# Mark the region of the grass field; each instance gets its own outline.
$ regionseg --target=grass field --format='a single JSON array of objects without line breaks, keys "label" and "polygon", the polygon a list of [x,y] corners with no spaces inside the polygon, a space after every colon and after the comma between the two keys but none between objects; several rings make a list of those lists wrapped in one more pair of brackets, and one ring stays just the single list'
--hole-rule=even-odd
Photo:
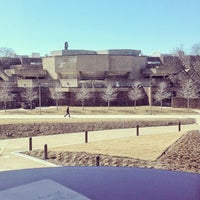
[{"label": "grass field", "polygon": [[[91,166],[95,165],[94,156],[97,155],[101,155],[101,162],[102,166],[126,166],[147,167],[151,167],[171,169],[195,172],[199,173],[199,161],[191,161],[193,162],[190,167],[191,160],[185,160],[186,156],[188,159],[188,152],[191,153],[191,149],[187,150],[191,146],[195,159],[199,158],[199,153],[194,150],[198,144],[199,132],[197,131],[195,140],[192,136],[189,140],[193,142],[190,145],[186,144],[188,140],[187,138],[182,142],[183,146],[174,150],[174,148],[171,149],[172,155],[165,156],[165,159],[161,158],[161,162],[158,158],[172,145],[172,146],[189,130],[199,130],[198,124],[188,125],[189,129],[178,132],[177,129],[169,133],[165,132],[166,127],[159,128],[159,133],[154,133],[154,128],[146,128],[149,130],[153,130],[153,134],[141,135],[139,137],[133,136],[120,138],[106,139],[99,141],[73,145],[67,145],[54,148],[49,148],[50,153],[49,161],[59,165],[70,166]],[[156,121],[157,125],[161,125],[163,121],[172,120],[177,121],[176,117],[180,115],[185,115],[189,117],[200,114],[194,110],[169,108],[163,108],[161,111],[160,107],[152,107],[152,115],[167,115],[163,118],[156,117],[158,118],[149,117],[149,107],[138,107],[135,109],[128,107],[112,107],[108,110],[107,107],[86,107],[83,111],[81,107],[70,107],[72,118],[46,119],[48,118],[36,119],[31,119],[30,115],[38,115],[40,110],[36,109],[32,111],[28,110],[10,110],[5,113],[1,112],[2,115],[17,115],[27,115],[27,118],[23,120],[15,118],[13,122],[21,122],[25,123],[30,122],[38,122],[43,123],[46,128],[49,122],[64,122],[70,126],[69,123],[76,123],[76,128],[86,122],[91,122],[96,125],[100,122],[110,122],[114,128],[117,122],[119,125],[122,121],[129,120],[134,120],[138,122],[136,118],[132,119],[117,119],[117,117],[112,119],[104,118],[90,118],[86,119],[82,118],[73,118],[73,115],[129,115],[133,114],[138,115],[142,115],[141,123],[148,124],[149,121]],[[54,106],[49,108],[42,108],[41,115],[64,115],[65,111],[65,107],[59,107],[58,111]],[[39,149],[28,153],[26,154],[43,159],[43,150]],[[178,155],[181,151],[180,159],[176,160],[176,155]]]},{"label": "grass field", "polygon": [[[160,169],[175,170],[187,172],[200,173],[200,152],[198,147],[200,143],[199,131],[190,131],[185,134],[181,133],[175,133],[175,132],[164,134],[145,135],[140,137],[133,137],[109,140],[105,140],[100,142],[93,142],[81,145],[75,145],[52,148],[48,149],[48,161],[54,163],[58,165],[67,166],[96,166],[96,156],[98,155],[100,158],[100,166],[110,166],[131,167],[154,168]],[[44,158],[44,153],[42,149],[36,149],[38,150],[24,152],[25,154],[42,159]]]},{"label": "grass field", "polygon": [[[171,115],[177,116],[182,115],[197,115],[199,114],[196,110],[190,109],[163,107],[163,108],[152,106],[152,115],[150,115],[150,110],[149,106],[142,106],[134,108],[135,107],[110,107],[110,110],[106,107],[85,107],[84,110],[80,107],[70,107],[71,119],[61,117],[64,116],[66,107],[61,105],[58,109],[58,111],[56,107],[41,107],[41,113],[39,108],[31,110],[27,109],[12,109],[5,111],[0,109],[0,124],[29,123],[38,123],[36,122],[45,123],[49,123],[53,122],[64,123],[62,122],[73,123],[95,122],[108,121],[119,121],[124,119],[111,118],[113,119],[105,118],[83,118],[85,117],[77,118],[73,116],[96,115],[134,115],[143,116],[143,120],[148,121],[153,121],[158,120],[153,118],[153,116],[164,115],[167,119],[171,118]],[[23,115],[23,118],[19,117]],[[34,117],[34,115],[37,116],[38,117]],[[53,117],[55,114],[55,118]],[[161,119],[164,120],[166,119]]]},{"label": "grass field", "polygon": [[[148,106],[140,106],[135,108],[133,107],[110,107],[109,109],[106,107],[84,107],[84,109],[81,108],[83,107],[70,107],[70,112],[72,116],[75,115],[99,115],[97,114],[104,115],[128,115],[133,114],[150,115],[148,114],[157,115],[174,115],[185,114],[183,115],[192,114],[199,114],[196,110],[190,109],[177,108],[165,107],[161,108],[157,106],[152,106],[151,108]],[[40,114],[40,110],[41,109],[37,108],[32,110],[26,109],[11,109],[6,111],[2,110],[0,111],[0,115],[36,115]],[[42,107],[41,110],[41,115],[63,115],[64,117],[66,107],[61,105],[58,109],[58,111],[56,107]]]},{"label": "grass field", "polygon": [[154,160],[158,158],[163,152],[164,150],[177,140],[183,135],[183,132],[174,132],[174,133],[152,134],[148,135],[144,135],[137,137],[129,137],[114,139],[100,141],[88,143],[86,144],[81,144],[71,145],[54,148],[50,149],[53,151],[60,152],[66,151],[75,152],[85,152],[93,154],[101,154],[113,156],[119,156],[135,158],[145,160]]}]

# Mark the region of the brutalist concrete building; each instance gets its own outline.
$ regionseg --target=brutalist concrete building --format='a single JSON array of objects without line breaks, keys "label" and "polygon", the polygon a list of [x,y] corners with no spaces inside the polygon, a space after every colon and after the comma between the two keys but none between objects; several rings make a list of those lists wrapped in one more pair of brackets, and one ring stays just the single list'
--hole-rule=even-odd
[{"label": "brutalist concrete building", "polygon": [[[68,50],[66,47],[64,50],[52,51],[49,56],[41,58],[20,58],[20,61],[12,63],[11,65],[1,69],[0,74],[1,81],[8,81],[13,82],[16,86],[16,88],[33,87],[40,87],[50,91],[53,90],[66,93],[67,99],[73,99],[72,94],[76,93],[83,84],[89,88],[94,92],[101,92],[103,87],[104,89],[109,82],[122,94],[117,96],[125,99],[117,99],[121,103],[127,101],[127,93],[135,80],[140,81],[145,89],[147,96],[149,95],[148,91],[151,86],[156,86],[158,82],[171,75],[179,73],[184,68],[178,64],[175,65],[167,64],[167,60],[172,60],[173,56],[169,55],[162,55],[154,57],[142,55],[140,50],[124,49],[113,49],[97,51],[85,50]],[[70,102],[74,102],[74,100],[70,100]],[[48,100],[44,105],[48,104]]]},{"label": "brutalist concrete building", "polygon": [[109,82],[114,86],[119,88],[124,87],[130,86],[131,82],[134,80],[143,78],[141,72],[144,71],[147,65],[148,58],[144,56],[140,56],[141,52],[140,50],[136,50],[124,49],[120,50],[115,50],[90,51],[86,50],[67,50],[55,51],[51,52],[50,56],[43,58],[43,67],[54,80],[58,79],[60,81],[61,87],[67,89],[79,87],[81,83],[93,84],[97,88],[102,86]]}]

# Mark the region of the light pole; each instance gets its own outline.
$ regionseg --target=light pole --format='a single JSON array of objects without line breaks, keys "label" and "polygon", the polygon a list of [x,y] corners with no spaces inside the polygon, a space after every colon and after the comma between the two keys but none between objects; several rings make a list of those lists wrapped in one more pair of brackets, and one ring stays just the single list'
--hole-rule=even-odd
[{"label": "light pole", "polygon": [[39,89],[38,87],[39,91],[39,113],[41,116],[41,84],[39,83],[38,85]]},{"label": "light pole", "polygon": [[149,99],[150,111],[150,115],[152,115],[152,76],[150,76],[150,80],[149,91]]},{"label": "light pole", "polygon": [[150,111],[150,115],[152,115],[152,85],[151,84],[153,83],[150,83],[149,92],[149,97]]}]

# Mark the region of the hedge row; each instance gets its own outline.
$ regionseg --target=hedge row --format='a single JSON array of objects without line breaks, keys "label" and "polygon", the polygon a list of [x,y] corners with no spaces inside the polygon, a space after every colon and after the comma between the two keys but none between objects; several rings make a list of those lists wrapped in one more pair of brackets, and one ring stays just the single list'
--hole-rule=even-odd
[{"label": "hedge row", "polygon": [[130,128],[134,128],[138,125],[141,127],[165,126],[174,125],[178,125],[179,121],[183,124],[190,124],[195,123],[195,119],[187,118],[189,119],[171,119],[159,120],[161,121],[156,120],[146,121],[145,119],[137,121],[138,120],[126,120],[112,121],[106,122],[108,121],[95,122],[73,123],[28,123],[24,124],[20,123],[12,124],[4,124],[0,125],[0,138],[13,138],[28,137],[44,135],[51,135],[55,134],[72,133],[76,132],[95,131],[102,130],[117,129]]}]

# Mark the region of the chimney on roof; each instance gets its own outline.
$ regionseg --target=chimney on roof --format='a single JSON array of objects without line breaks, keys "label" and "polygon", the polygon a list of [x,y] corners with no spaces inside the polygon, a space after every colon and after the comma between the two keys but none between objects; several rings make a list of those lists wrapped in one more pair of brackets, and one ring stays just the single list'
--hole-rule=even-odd
[{"label": "chimney on roof", "polygon": [[65,42],[64,45],[64,50],[68,50],[68,42]]}]

